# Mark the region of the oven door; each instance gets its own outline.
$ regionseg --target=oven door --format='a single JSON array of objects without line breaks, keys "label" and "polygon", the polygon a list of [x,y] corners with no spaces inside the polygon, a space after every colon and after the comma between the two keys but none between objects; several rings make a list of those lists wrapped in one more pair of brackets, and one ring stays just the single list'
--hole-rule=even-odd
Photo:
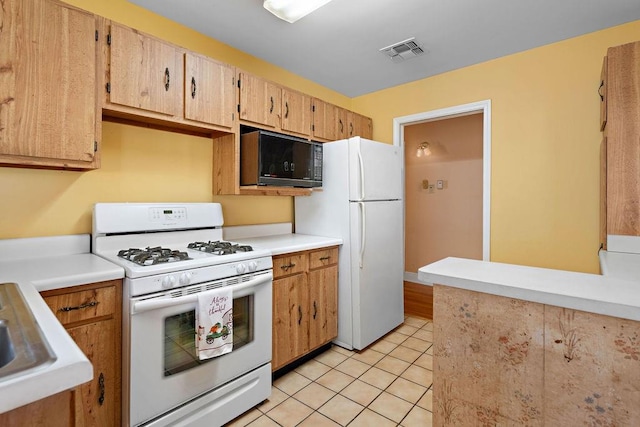
[{"label": "oven door", "polygon": [[[170,291],[131,299],[130,305],[129,350],[130,357],[128,371],[130,380],[129,401],[130,425],[137,426],[191,400],[271,361],[272,289],[272,274],[270,270],[216,282],[205,283],[188,287],[188,292]],[[231,286],[233,297],[233,350],[225,355],[202,361],[198,359],[195,348],[195,309],[197,302],[197,293],[217,286]]]}]

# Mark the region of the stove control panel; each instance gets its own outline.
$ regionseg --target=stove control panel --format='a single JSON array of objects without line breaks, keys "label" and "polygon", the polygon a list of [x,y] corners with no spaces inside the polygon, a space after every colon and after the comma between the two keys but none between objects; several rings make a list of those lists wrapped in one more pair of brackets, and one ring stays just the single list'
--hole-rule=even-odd
[{"label": "stove control panel", "polygon": [[162,288],[167,289],[173,288],[176,284],[176,280],[175,276],[171,275],[167,275],[162,278],[161,281]]},{"label": "stove control panel", "polygon": [[187,220],[187,209],[184,207],[149,207],[149,220],[154,223],[171,224],[171,225],[186,224]]},{"label": "stove control panel", "polygon": [[[131,279],[127,278],[126,281],[129,282],[129,296],[136,296],[158,292],[162,292],[183,287],[190,285],[198,284],[250,274],[263,271],[271,270],[273,265],[271,256],[261,256],[257,258],[248,259],[216,265],[193,268],[186,270],[163,273]],[[172,266],[171,262],[163,266]]]}]

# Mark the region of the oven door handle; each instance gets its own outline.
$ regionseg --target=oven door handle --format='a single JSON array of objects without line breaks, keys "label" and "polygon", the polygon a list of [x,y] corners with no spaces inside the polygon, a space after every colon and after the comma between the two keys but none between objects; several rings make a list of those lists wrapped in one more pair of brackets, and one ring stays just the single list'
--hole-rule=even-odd
[{"label": "oven door handle", "polygon": [[[188,295],[174,298],[166,298],[162,297],[132,302],[131,310],[131,314],[149,311],[187,303],[197,302],[198,298],[198,293]],[[272,281],[274,275],[270,272],[268,273],[259,275],[259,276],[246,282],[231,286],[232,293],[241,291],[249,288],[258,286]]]}]

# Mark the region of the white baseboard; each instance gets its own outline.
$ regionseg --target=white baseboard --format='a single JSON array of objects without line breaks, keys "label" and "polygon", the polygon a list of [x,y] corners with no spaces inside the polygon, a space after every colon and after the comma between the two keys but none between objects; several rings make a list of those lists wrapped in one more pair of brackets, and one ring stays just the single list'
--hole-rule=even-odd
[{"label": "white baseboard", "polygon": [[409,282],[428,286],[432,286],[432,283],[424,282],[419,280],[418,278],[418,274],[413,272],[406,272],[405,270],[403,280]]}]

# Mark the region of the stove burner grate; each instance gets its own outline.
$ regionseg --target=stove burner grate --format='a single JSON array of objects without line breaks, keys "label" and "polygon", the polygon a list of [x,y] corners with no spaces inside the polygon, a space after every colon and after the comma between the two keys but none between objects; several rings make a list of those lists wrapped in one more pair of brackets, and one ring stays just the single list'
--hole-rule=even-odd
[{"label": "stove burner grate", "polygon": [[120,250],[117,256],[123,258],[142,266],[146,266],[187,260],[191,259],[186,252],[159,247],[147,247],[146,249],[132,248],[124,250]]},{"label": "stove burner grate", "polygon": [[232,244],[234,243],[223,241],[209,241],[207,242],[197,242],[189,243],[187,247],[190,249],[192,249],[217,255],[221,255],[232,254],[240,252],[248,252],[253,251],[252,247],[248,245]]}]

